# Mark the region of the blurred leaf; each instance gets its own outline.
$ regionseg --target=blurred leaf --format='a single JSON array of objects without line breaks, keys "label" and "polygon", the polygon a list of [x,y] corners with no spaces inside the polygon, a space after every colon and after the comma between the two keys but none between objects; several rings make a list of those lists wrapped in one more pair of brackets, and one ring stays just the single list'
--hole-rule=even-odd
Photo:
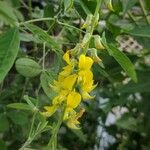
[{"label": "blurred leaf", "polygon": [[107,44],[106,40],[103,35],[103,43],[108,51],[110,56],[113,56],[115,59],[125,71],[132,79],[133,81],[137,82],[137,78],[134,66],[130,60],[122,51],[118,50],[115,46],[111,44]]},{"label": "blurred leaf", "polygon": [[52,4],[47,4],[44,8],[44,17],[54,17],[55,15],[55,13],[54,8]]},{"label": "blurred leaf", "polygon": [[120,0],[122,1],[123,11],[123,15],[125,15],[127,11],[133,7],[138,1],[139,0]]},{"label": "blurred leaf", "polygon": [[71,129],[71,130],[79,139],[85,143],[87,139],[87,137],[82,131],[82,130]]},{"label": "blurred leaf", "polygon": [[34,77],[38,75],[42,70],[39,64],[33,60],[28,58],[20,58],[16,61],[16,65],[15,63],[17,71],[22,75],[26,77]]},{"label": "blurred leaf", "polygon": [[28,115],[24,112],[20,111],[10,111],[12,112],[8,112],[7,115],[14,123],[19,125],[23,125],[29,121],[28,119]]},{"label": "blurred leaf", "polygon": [[0,116],[0,132],[4,132],[9,129],[9,123],[7,117],[4,113],[1,113]]},{"label": "blurred leaf", "polygon": [[88,14],[94,14],[95,8],[96,8],[96,4],[97,4],[95,0],[88,1],[86,0],[74,0],[74,5],[76,9],[82,17],[83,18],[85,19]]},{"label": "blurred leaf", "polygon": [[138,27],[140,26],[135,26],[132,30],[126,31],[124,32],[134,36],[145,37],[150,38],[150,25],[143,25],[145,26],[142,26]]},{"label": "blurred leaf", "polygon": [[31,107],[28,105],[24,103],[11,103],[13,104],[8,104],[7,107],[21,110],[31,110]]},{"label": "blurred leaf", "polygon": [[125,113],[127,114],[124,114],[121,118],[117,120],[116,124],[118,127],[132,131],[136,131],[134,132],[139,131],[139,125],[138,127],[139,121],[130,115],[131,114]]},{"label": "blurred leaf", "polygon": [[64,0],[64,5],[65,11],[68,11],[71,7],[72,9],[73,3],[73,1],[75,0]]},{"label": "blurred leaf", "polygon": [[13,64],[18,53],[19,47],[20,42],[19,39],[18,29],[16,28],[12,28],[5,33],[0,36],[0,82],[2,82],[6,75],[13,65]]},{"label": "blurred leaf", "polygon": [[7,147],[4,141],[0,139],[0,150],[7,150]]},{"label": "blurred leaf", "polygon": [[29,30],[36,36],[37,36],[37,37],[43,44],[45,42],[48,47],[51,47],[54,52],[59,52],[57,51],[61,52],[61,50],[58,44],[51,36],[46,33],[47,32],[37,26],[32,24],[25,24],[25,25],[28,29]]},{"label": "blurred leaf", "polygon": [[1,1],[0,2],[0,19],[6,23],[13,25],[16,25],[17,21],[17,19],[13,11],[13,9],[7,2]]},{"label": "blurred leaf", "polygon": [[32,34],[26,33],[21,33],[19,34],[20,36],[20,41],[27,42],[35,41],[37,43],[39,42],[36,40],[35,39]]},{"label": "blurred leaf", "polygon": [[122,85],[121,88],[120,86],[116,92],[123,93],[131,93],[135,92],[148,93],[150,92],[150,87],[149,89],[150,85],[150,79],[149,81],[150,73],[149,71],[141,71],[139,72],[138,73],[138,83],[136,83],[136,84],[132,82],[132,81],[125,85]]}]

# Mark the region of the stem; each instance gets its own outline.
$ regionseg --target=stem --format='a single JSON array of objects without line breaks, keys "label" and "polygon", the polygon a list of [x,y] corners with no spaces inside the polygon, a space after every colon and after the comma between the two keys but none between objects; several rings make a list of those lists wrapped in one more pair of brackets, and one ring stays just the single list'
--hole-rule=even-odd
[{"label": "stem", "polygon": [[63,107],[62,111],[60,113],[59,119],[56,125],[53,129],[52,131],[52,135],[49,142],[47,146],[47,149],[45,150],[56,150],[57,148],[57,135],[61,125],[63,121],[64,111],[65,111],[65,107]]},{"label": "stem", "polygon": [[46,42],[44,42],[43,45],[43,58],[42,67],[44,68],[42,68],[44,72],[45,68],[45,48]]},{"label": "stem", "polygon": [[[97,22],[96,18],[99,12],[99,11],[101,4],[102,0],[97,0],[97,4],[94,15],[92,21],[92,23],[91,28],[87,29],[87,31],[86,32],[91,34],[92,35],[95,28],[96,20]],[[90,41],[89,39],[89,43],[88,41],[84,49],[84,50],[85,55],[89,47]]]},{"label": "stem", "polygon": [[139,0],[141,8],[145,17],[146,22],[148,23],[146,24],[150,24],[150,22],[148,18],[146,10],[144,6],[144,4],[142,0]]},{"label": "stem", "polygon": [[30,0],[28,1],[29,9],[29,13],[31,19],[32,17],[32,0]]},{"label": "stem", "polygon": [[26,24],[35,22],[44,21],[55,21],[55,19],[57,24],[58,23],[60,25],[66,26],[67,27],[72,28],[79,31],[83,33],[86,33],[84,31],[78,28],[68,24],[61,22],[57,20],[54,18],[46,17],[48,18],[42,18],[29,20],[24,22],[20,22],[19,24],[20,26]]}]

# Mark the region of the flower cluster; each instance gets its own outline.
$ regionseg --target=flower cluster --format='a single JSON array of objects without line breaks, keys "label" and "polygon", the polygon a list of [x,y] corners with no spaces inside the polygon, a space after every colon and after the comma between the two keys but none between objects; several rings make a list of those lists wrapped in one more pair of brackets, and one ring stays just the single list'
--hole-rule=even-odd
[{"label": "flower cluster", "polygon": [[53,98],[52,104],[53,105],[44,107],[46,111],[42,113],[47,116],[51,116],[58,109],[64,105],[65,109],[64,113],[63,120],[67,121],[67,125],[71,128],[78,128],[79,121],[78,120],[82,115],[84,111],[84,109],[82,109],[78,112],[76,112],[76,108],[78,107],[82,100],[92,99],[93,97],[89,94],[95,87],[93,79],[93,74],[91,70],[92,65],[93,63],[93,59],[89,57],[82,54],[77,58],[74,57],[70,55],[70,51],[68,51],[64,54],[63,58],[67,65],[63,68],[63,70],[59,73],[57,81],[55,79],[53,84],[49,86],[57,93],[57,96]]}]

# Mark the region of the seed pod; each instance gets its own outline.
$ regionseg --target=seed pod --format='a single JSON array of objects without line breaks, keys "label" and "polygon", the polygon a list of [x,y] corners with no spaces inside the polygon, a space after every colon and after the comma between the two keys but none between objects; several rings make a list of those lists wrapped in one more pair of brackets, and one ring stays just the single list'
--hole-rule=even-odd
[{"label": "seed pod", "polygon": [[90,33],[86,33],[81,44],[82,47],[86,47],[85,46],[90,40],[92,35]]},{"label": "seed pod", "polygon": [[86,19],[86,20],[82,26],[81,29],[86,29],[87,27],[91,25],[93,16],[92,14],[89,14]]},{"label": "seed pod", "polygon": [[98,49],[104,49],[106,48],[102,45],[101,38],[99,35],[95,35],[94,38],[95,48]]}]

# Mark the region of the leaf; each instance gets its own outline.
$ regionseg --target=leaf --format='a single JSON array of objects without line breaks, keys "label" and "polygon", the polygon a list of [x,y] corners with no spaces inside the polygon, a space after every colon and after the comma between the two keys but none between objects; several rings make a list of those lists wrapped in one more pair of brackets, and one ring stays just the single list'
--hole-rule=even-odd
[{"label": "leaf", "polygon": [[68,11],[72,8],[73,4],[73,0],[64,0],[64,5],[65,11]]},{"label": "leaf", "polygon": [[7,114],[7,115],[14,123],[19,125],[23,125],[28,122],[28,117],[26,113],[19,111],[12,111],[8,113]]},{"label": "leaf", "polygon": [[143,37],[145,37],[150,38],[150,25],[145,25],[143,26],[142,26],[138,27],[140,26],[135,26],[132,30],[128,31],[124,31],[124,32],[134,36]]},{"label": "leaf", "polygon": [[11,28],[10,30],[0,36],[0,83],[1,83],[13,65],[13,64],[18,53],[20,43],[19,38],[18,29],[16,28]]},{"label": "leaf", "polygon": [[0,150],[7,150],[7,147],[5,142],[4,141],[0,139]]},{"label": "leaf", "polygon": [[111,44],[107,44],[106,40],[103,35],[102,41],[108,52],[111,57],[112,55],[115,59],[120,65],[124,70],[132,79],[133,81],[137,82],[137,77],[134,66],[130,60],[122,51],[118,50],[115,46]]},{"label": "leaf", "polygon": [[127,113],[125,114],[121,117],[121,118],[116,121],[116,125],[121,128],[136,132],[139,132],[140,130],[139,121],[140,120],[136,119],[129,114]]},{"label": "leaf", "polygon": [[149,89],[150,85],[150,81],[149,79],[150,75],[150,71],[139,71],[137,72],[138,76],[138,83],[136,83],[136,84],[132,82],[132,81],[125,85],[123,85],[116,90],[117,94],[118,92],[121,93],[133,93],[137,92],[144,93],[149,93],[150,91],[150,87]]},{"label": "leaf", "polygon": [[6,23],[14,25],[16,25],[17,21],[17,19],[13,11],[13,8],[10,6],[9,5],[7,2],[1,1],[0,2],[0,19]]},{"label": "leaf", "polygon": [[94,13],[97,3],[95,0],[88,1],[86,0],[74,0],[74,5],[76,9],[82,17],[83,18],[85,19],[88,14],[94,14]]},{"label": "leaf", "polygon": [[123,15],[125,15],[127,11],[133,7],[138,1],[139,0],[122,0],[123,11]]},{"label": "leaf", "polygon": [[4,132],[9,129],[9,123],[6,115],[2,113],[0,115],[0,132]]},{"label": "leaf", "polygon": [[41,67],[38,63],[31,59],[27,58],[19,58],[16,62],[16,68],[18,72],[22,75],[26,77],[34,77],[38,75],[42,71]]},{"label": "leaf", "polygon": [[8,104],[7,107],[21,110],[31,110],[31,107],[28,105],[24,103],[11,103],[13,104]]},{"label": "leaf", "polygon": [[57,52],[57,51],[61,52],[60,48],[57,42],[49,35],[42,29],[35,25],[29,24],[25,24],[25,25],[28,29],[29,30],[36,36],[37,36],[37,37],[42,43],[46,42],[46,45],[51,48],[52,48],[53,51]]},{"label": "leaf", "polygon": [[40,80],[42,88],[47,96],[50,98],[52,98],[54,95],[54,93],[50,86],[50,84],[54,83],[53,82],[54,77],[53,79],[53,74],[51,71],[50,75],[46,72],[42,72],[41,77],[40,75]]},{"label": "leaf", "polygon": [[81,141],[85,143],[87,140],[87,135],[84,134],[82,130],[70,129]]}]

